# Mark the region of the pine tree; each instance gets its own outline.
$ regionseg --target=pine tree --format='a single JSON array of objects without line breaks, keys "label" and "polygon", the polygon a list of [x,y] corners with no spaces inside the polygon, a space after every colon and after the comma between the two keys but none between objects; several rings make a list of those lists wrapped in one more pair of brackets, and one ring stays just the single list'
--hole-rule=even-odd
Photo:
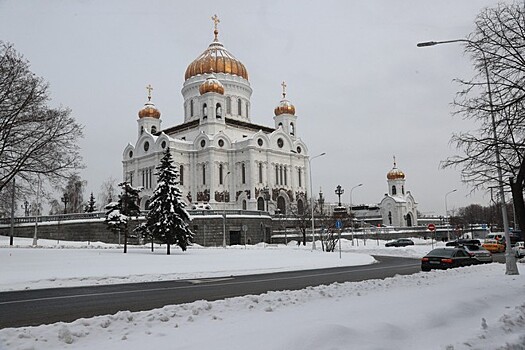
[{"label": "pine tree", "polygon": [[85,207],[85,212],[86,212],[90,213],[95,211],[95,199],[92,191],[88,202],[86,206]]},{"label": "pine tree", "polygon": [[127,252],[128,223],[131,217],[138,217],[140,213],[140,209],[138,205],[140,189],[132,187],[128,182],[123,182],[118,185],[122,188],[122,192],[119,196],[119,201],[110,203],[104,208],[107,210],[105,222],[110,230],[117,234],[124,233],[124,253],[128,253]]},{"label": "pine tree", "polygon": [[190,217],[185,209],[185,203],[181,201],[181,190],[177,187],[179,174],[173,163],[171,154],[168,147],[161,161],[157,168],[157,174],[158,178],[157,185],[150,200],[149,208],[150,210],[147,216],[147,226],[152,235],[158,240],[167,245],[167,254],[170,255],[170,244],[177,244],[184,252],[193,239],[193,234],[189,228]]}]

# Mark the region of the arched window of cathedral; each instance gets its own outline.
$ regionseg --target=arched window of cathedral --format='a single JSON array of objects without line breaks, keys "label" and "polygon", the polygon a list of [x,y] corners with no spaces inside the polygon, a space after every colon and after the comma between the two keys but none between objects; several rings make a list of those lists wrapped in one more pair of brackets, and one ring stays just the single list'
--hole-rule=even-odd
[{"label": "arched window of cathedral", "polygon": [[406,218],[406,224],[408,227],[412,227],[412,218],[411,213],[407,213]]},{"label": "arched window of cathedral", "polygon": [[162,141],[161,146],[162,149],[165,149],[166,147],[166,141]]},{"label": "arched window of cathedral", "polygon": [[246,210],[247,208],[247,204],[246,200],[243,200],[242,203],[242,210]]},{"label": "arched window of cathedral", "polygon": [[149,149],[149,142],[146,141],[143,146],[145,152],[147,152]]},{"label": "arched window of cathedral", "polygon": [[390,210],[388,214],[389,225],[392,225],[392,214]]},{"label": "arched window of cathedral", "polygon": [[298,183],[299,187],[302,187],[302,172],[300,168],[298,170]]},{"label": "arched window of cathedral", "polygon": [[278,185],[279,183],[279,167],[277,164],[275,167],[275,179],[276,177],[275,184]]},{"label": "arched window of cathedral", "polygon": [[246,118],[249,118],[249,105],[247,101],[245,105],[246,111]]},{"label": "arched window of cathedral", "polygon": [[157,132],[156,126],[152,125],[154,126],[151,126],[151,133],[153,134]]},{"label": "arched window of cathedral", "polygon": [[264,203],[264,199],[261,197],[259,197],[257,201],[257,210],[260,211],[264,211],[265,209]]},{"label": "arched window of cathedral", "polygon": [[396,195],[397,193],[396,187],[394,184],[392,187],[392,195]]},{"label": "arched window of cathedral", "polygon": [[282,185],[284,183],[283,178],[283,167],[282,165],[279,167],[280,181],[279,183]]},{"label": "arched window of cathedral", "polygon": [[260,137],[257,141],[257,142],[259,146],[263,146],[264,143],[262,139]]},{"label": "arched window of cathedral", "polygon": [[219,184],[222,185],[223,183],[223,166],[221,163],[219,166]]},{"label": "arched window of cathedral", "polygon": [[297,153],[299,153],[299,155],[302,151],[301,147],[299,145],[297,148]]},{"label": "arched window of cathedral", "polygon": [[277,144],[279,148],[283,148],[284,144],[284,142],[282,138],[280,138],[277,140]]},{"label": "arched window of cathedral", "polygon": [[184,184],[184,166],[182,165],[180,165],[179,170],[179,183],[182,187]]},{"label": "arched window of cathedral", "polygon": [[242,178],[242,184],[245,184],[246,182],[246,168],[245,163],[242,163],[242,168],[241,172]]},{"label": "arched window of cathedral", "polygon": [[207,105],[205,102],[203,105],[202,111],[203,109],[203,119],[206,119],[207,117]]},{"label": "arched window of cathedral", "polygon": [[304,204],[302,200],[303,199],[298,199],[297,202],[297,207],[298,215],[304,215]]},{"label": "arched window of cathedral", "polygon": [[404,187],[402,184],[402,193],[404,196],[405,192]]},{"label": "arched window of cathedral", "polygon": [[129,151],[129,155],[128,153],[130,159],[131,158],[133,157],[133,151]]},{"label": "arched window of cathedral", "polygon": [[278,129],[280,126],[282,129],[283,125],[281,121],[278,125]]},{"label": "arched window of cathedral", "polygon": [[193,117],[194,115],[194,101],[192,100],[190,100],[190,116]]},{"label": "arched window of cathedral", "polygon": [[287,168],[288,167],[284,166],[284,185],[287,186]]},{"label": "arched window of cathedral", "polygon": [[290,134],[293,136],[295,132],[295,128],[293,123],[291,121],[290,126]]},{"label": "arched window of cathedral", "polygon": [[203,149],[206,145],[206,141],[205,140],[201,140],[200,145]]},{"label": "arched window of cathedral", "polygon": [[259,176],[259,183],[263,183],[263,164],[261,163],[258,164]]},{"label": "arched window of cathedral", "polygon": [[222,108],[220,103],[217,103],[216,106],[216,118],[221,118],[222,116]]},{"label": "arched window of cathedral", "polygon": [[239,98],[237,102],[238,115],[241,116],[242,116],[242,102],[240,98]]},{"label": "arched window of cathedral", "polygon": [[206,166],[204,163],[202,166],[202,181],[203,185],[206,185]]},{"label": "arched window of cathedral", "polygon": [[144,131],[144,126],[141,126],[140,130],[140,134],[142,135]]},{"label": "arched window of cathedral", "polygon": [[232,104],[232,100],[231,97],[227,97],[226,101],[226,105],[227,111],[226,113],[229,115],[231,115]]},{"label": "arched window of cathedral", "polygon": [[221,138],[218,142],[219,147],[221,147],[221,149],[224,145],[224,140],[222,139]]}]

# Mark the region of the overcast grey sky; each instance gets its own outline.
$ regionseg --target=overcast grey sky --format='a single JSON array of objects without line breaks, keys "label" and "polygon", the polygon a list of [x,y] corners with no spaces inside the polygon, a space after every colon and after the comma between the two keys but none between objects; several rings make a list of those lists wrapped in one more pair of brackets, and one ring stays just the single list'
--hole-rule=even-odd
[{"label": "overcast grey sky", "polygon": [[445,45],[428,48],[416,48],[416,42],[462,38],[472,31],[475,17],[483,7],[497,5],[494,0],[458,0],[276,1],[142,1],[78,0],[46,1],[0,0],[0,40],[8,41],[31,62],[32,71],[49,81],[53,105],[69,106],[77,120],[85,126],[81,147],[86,167],[81,174],[88,183],[87,192],[99,193],[101,182],[112,176],[120,180],[122,152],[127,143],[136,141],[137,113],[146,101],[146,84],[154,86],[153,101],[161,111],[164,128],[182,123],[183,115],[181,90],[186,68],[213,41],[213,24],[210,18],[215,12],[221,19],[219,39],[247,68],[252,89],[252,122],[273,127],[273,110],[281,98],[281,81],[286,81],[289,100],[295,105],[298,117],[297,133],[307,144],[312,156],[326,151],[326,156],[312,160],[314,194],[321,188],[329,201],[336,201],[335,188],[339,183],[346,191],[342,200],[348,204],[351,187],[363,183],[353,194],[353,203],[377,204],[387,191],[386,174],[392,167],[392,156],[396,156],[398,167],[406,173],[406,188],[412,192],[423,214],[444,214],[444,195],[452,189],[459,191],[448,196],[448,208],[453,209],[473,203],[489,205],[490,197],[481,193],[469,194],[471,188],[461,183],[459,170],[440,170],[439,162],[458,152],[449,145],[451,132],[473,128],[472,124],[451,115],[451,103],[458,88],[452,79],[473,76],[471,65],[461,45]]}]

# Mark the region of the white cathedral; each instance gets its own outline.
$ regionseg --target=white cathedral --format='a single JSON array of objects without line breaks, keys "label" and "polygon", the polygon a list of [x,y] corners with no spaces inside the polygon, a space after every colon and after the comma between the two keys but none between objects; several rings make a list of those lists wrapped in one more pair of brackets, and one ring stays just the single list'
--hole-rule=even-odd
[{"label": "white cathedral", "polygon": [[258,125],[251,122],[251,97],[252,91],[245,66],[230,53],[218,39],[217,25],[219,21],[214,15],[215,28],[213,41],[203,53],[190,63],[185,72],[185,80],[181,91],[184,99],[184,119],[182,123],[168,127],[161,127],[161,114],[151,100],[151,86],[149,86],[148,100],[138,114],[138,137],[136,142],[125,147],[123,154],[123,177],[134,186],[143,186],[141,208],[146,208],[156,184],[155,168],[159,163],[165,150],[168,146],[180,175],[179,180],[184,200],[189,208],[204,207],[221,210],[230,209],[279,211],[284,214],[304,211],[309,195],[308,148],[298,136],[297,118],[295,108],[286,98],[286,86],[283,82],[282,99],[274,111],[273,127]]}]

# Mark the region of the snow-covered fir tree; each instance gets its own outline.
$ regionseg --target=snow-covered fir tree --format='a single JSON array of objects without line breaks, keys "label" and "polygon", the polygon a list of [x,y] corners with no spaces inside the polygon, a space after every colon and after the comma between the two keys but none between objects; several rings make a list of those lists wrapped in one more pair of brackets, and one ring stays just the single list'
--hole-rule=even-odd
[{"label": "snow-covered fir tree", "polygon": [[96,209],[95,203],[96,203],[93,193],[92,191],[88,202],[85,206],[85,212],[86,212],[90,213],[95,211]]},{"label": "snow-covered fir tree", "polygon": [[177,187],[179,174],[173,163],[172,157],[169,148],[167,148],[160,163],[156,168],[158,178],[157,185],[150,200],[149,207],[149,212],[147,215],[147,227],[155,239],[167,245],[167,254],[170,255],[170,244],[177,244],[184,252],[193,239],[193,234],[189,228],[190,217],[185,209],[185,204],[181,199],[181,190]]},{"label": "snow-covered fir tree", "polygon": [[129,182],[123,182],[118,185],[122,188],[122,192],[119,196],[118,202],[112,202],[106,205],[106,217],[105,222],[111,231],[117,234],[124,234],[124,253],[127,253],[127,241],[129,228],[128,226],[129,222],[133,217],[137,218],[140,214],[139,201],[139,194],[142,189],[132,187]]}]

